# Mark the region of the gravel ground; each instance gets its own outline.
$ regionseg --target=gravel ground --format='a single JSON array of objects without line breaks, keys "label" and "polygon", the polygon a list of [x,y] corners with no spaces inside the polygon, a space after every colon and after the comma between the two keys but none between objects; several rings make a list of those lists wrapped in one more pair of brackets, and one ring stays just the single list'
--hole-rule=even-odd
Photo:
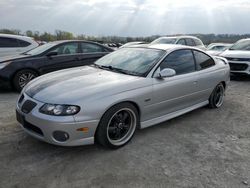
[{"label": "gravel ground", "polygon": [[4,88],[0,92],[0,187],[20,187],[24,188],[31,187],[42,188],[47,187],[51,188],[86,187],[173,187],[222,188],[226,187],[235,188],[250,188],[250,78],[242,78],[231,82],[224,104],[220,109],[212,110],[205,107],[153,127],[138,131],[132,141],[124,147],[118,150],[108,150],[96,145],[66,148],[50,145],[39,141],[25,134],[17,124],[15,117],[15,104],[18,94]]}]

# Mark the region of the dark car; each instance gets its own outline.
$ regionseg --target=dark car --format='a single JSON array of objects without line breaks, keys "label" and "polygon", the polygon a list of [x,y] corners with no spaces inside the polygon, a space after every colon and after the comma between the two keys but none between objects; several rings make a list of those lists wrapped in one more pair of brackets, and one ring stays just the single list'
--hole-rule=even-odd
[{"label": "dark car", "polygon": [[87,65],[91,64],[101,57],[113,51],[111,48],[105,46],[98,43],[86,41],[78,40],[70,40],[66,41],[58,41],[52,42],[45,44],[27,52],[14,57],[6,57],[0,58],[0,82],[7,82],[19,91],[31,80],[40,75],[50,72],[73,67]]}]

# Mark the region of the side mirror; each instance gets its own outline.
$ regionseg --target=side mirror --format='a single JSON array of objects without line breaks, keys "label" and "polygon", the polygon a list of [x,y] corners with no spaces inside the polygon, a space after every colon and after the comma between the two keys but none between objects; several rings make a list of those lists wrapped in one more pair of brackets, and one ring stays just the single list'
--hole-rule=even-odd
[{"label": "side mirror", "polygon": [[48,57],[59,55],[58,54],[56,51],[53,51],[48,53],[45,55]]},{"label": "side mirror", "polygon": [[172,77],[176,75],[176,71],[174,69],[168,68],[166,68],[161,71],[160,72],[158,76],[158,78],[161,78]]}]

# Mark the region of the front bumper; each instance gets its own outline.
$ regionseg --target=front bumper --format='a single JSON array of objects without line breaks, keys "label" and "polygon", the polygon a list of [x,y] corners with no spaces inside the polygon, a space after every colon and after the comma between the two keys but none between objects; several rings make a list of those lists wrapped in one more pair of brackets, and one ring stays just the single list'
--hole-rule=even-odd
[{"label": "front bumper", "polygon": [[[73,146],[93,144],[94,142],[94,134],[100,120],[95,120],[80,122],[76,122],[73,116],[52,116],[43,114],[39,112],[40,107],[45,103],[38,101],[31,98],[25,94],[21,94],[19,98],[16,107],[17,119],[21,127],[30,135],[40,140],[53,144],[63,146]],[[66,141],[57,141],[53,135],[54,131],[62,131],[67,133],[69,137]],[[23,113],[23,106],[26,100],[33,101],[36,105],[29,113]],[[79,131],[80,128],[84,128],[88,131]]]},{"label": "front bumper", "polygon": [[250,75],[250,62],[246,61],[230,61],[229,59],[230,71],[232,73],[238,73]]}]

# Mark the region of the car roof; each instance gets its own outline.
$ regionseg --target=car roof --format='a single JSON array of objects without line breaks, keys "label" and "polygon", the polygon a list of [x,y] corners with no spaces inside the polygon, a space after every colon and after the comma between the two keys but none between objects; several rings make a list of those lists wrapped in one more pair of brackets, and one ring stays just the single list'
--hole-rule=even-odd
[{"label": "car roof", "polygon": [[178,36],[168,36],[170,37],[166,36],[160,37],[161,38],[178,38],[178,39],[182,38],[186,38],[199,39],[200,41],[200,39],[194,36],[182,35]]},{"label": "car roof", "polygon": [[241,41],[249,41],[250,39],[250,38],[243,38],[245,39],[241,39],[236,42]]},{"label": "car roof", "polygon": [[72,42],[85,41],[83,40],[55,40],[57,41],[52,41],[48,43],[54,43],[58,44],[66,42]]},{"label": "car roof", "polygon": [[11,38],[24,39],[32,39],[34,38],[26,36],[18,35],[8,34],[4,34],[0,33],[0,37],[6,37]]},{"label": "car roof", "polygon": [[151,48],[161,50],[167,51],[171,50],[186,49],[195,49],[201,51],[203,51],[195,47],[185,46],[185,45],[169,44],[146,44],[148,45],[143,45],[133,46],[129,48]]},{"label": "car roof", "polygon": [[93,43],[101,45],[103,45],[97,42],[84,40],[76,40],[72,39],[74,40],[62,40],[52,41],[48,43],[53,43],[58,44],[68,42],[84,42]]},{"label": "car roof", "polygon": [[102,44],[97,42],[84,40],[76,40],[72,39],[74,40],[60,40],[48,42],[47,44],[50,43],[57,45],[57,44],[61,44],[67,42],[84,42],[88,43],[95,44],[102,46],[105,48],[110,50],[113,51],[113,49],[108,46]]}]

